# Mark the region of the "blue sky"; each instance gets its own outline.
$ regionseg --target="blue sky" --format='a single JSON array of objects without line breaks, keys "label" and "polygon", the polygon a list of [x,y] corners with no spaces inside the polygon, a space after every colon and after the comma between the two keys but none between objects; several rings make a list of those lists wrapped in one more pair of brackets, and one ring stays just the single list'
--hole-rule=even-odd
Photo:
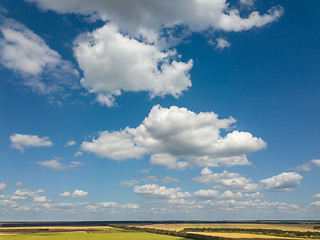
[{"label": "blue sky", "polygon": [[0,162],[0,220],[170,220],[317,219],[320,208],[320,190],[318,186],[320,169],[319,135],[320,103],[318,93],[320,88],[319,45],[320,33],[317,15],[320,5],[315,2],[242,0],[238,1],[145,1],[101,1],[1,0],[0,5]]}]

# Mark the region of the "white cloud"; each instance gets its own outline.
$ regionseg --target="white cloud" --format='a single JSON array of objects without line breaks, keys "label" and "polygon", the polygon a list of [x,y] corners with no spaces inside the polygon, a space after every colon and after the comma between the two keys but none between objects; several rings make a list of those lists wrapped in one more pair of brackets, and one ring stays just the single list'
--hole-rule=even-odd
[{"label": "white cloud", "polygon": [[80,67],[83,70],[84,76],[81,80],[81,84],[92,93],[97,93],[97,99],[101,104],[105,104],[110,107],[113,106],[115,99],[114,97],[120,95],[122,91],[134,91],[132,92],[144,91],[148,92],[151,98],[158,96],[170,95],[177,97],[182,94],[182,91],[187,90],[191,85],[190,77],[188,73],[192,66],[192,59],[187,63],[176,61],[176,51],[162,51],[160,47],[156,44],[152,44],[144,43],[133,38],[120,33],[118,28],[112,24],[106,24],[105,26],[85,35],[80,35],[76,41],[75,54]]},{"label": "white cloud", "polygon": [[66,197],[70,197],[71,196],[70,192],[65,192],[61,194],[59,194],[59,196]]},{"label": "white cloud", "polygon": [[194,195],[200,198],[207,199],[215,199],[219,197],[219,191],[215,190],[200,190],[196,192],[195,191]]},{"label": "white cloud", "polygon": [[75,145],[77,143],[73,140],[71,140],[67,142],[66,145],[68,147]]},{"label": "white cloud", "polygon": [[320,159],[314,159],[310,161],[312,162],[310,163],[313,163],[316,167],[320,167]]},{"label": "white cloud", "polygon": [[88,194],[89,193],[82,190],[76,190],[72,193],[71,197],[74,198],[83,198],[87,197]]},{"label": "white cloud", "polygon": [[42,166],[50,168],[54,170],[62,170],[70,168],[77,167],[82,165],[82,163],[80,162],[73,161],[71,162],[67,165],[62,164],[60,161],[61,159],[56,157],[56,158],[50,160],[44,161],[39,161],[36,163]]},{"label": "white cloud", "polygon": [[139,205],[130,203],[128,204],[123,204],[123,205],[113,202],[102,202],[100,203],[95,204],[97,205],[91,206],[93,205],[89,205],[86,207],[90,210],[101,210],[105,208],[115,209],[119,208],[126,209],[138,209],[139,207]]},{"label": "white cloud", "polygon": [[24,84],[28,86],[33,90],[41,94],[49,94],[58,92],[62,92],[65,86],[73,88],[77,86],[73,79],[78,76],[78,72],[73,67],[71,63],[62,59],[59,53],[49,48],[43,39],[30,30],[26,26],[11,19],[0,16],[3,20],[0,26],[0,31],[2,35],[0,38],[0,63],[8,69],[20,74],[24,79]]},{"label": "white cloud", "polygon": [[232,44],[223,38],[217,38],[216,49],[221,49],[221,50],[223,49],[232,46],[230,45]]},{"label": "white cloud", "polygon": [[139,181],[135,179],[131,179],[133,180],[126,180],[120,183],[121,185],[128,186],[133,186],[139,183]]},{"label": "white cloud", "polygon": [[254,182],[253,184],[251,179],[248,179],[242,176],[238,173],[231,173],[225,170],[224,172],[220,173],[213,173],[210,169],[206,168],[204,168],[201,172],[202,176],[194,178],[193,180],[199,182],[207,184],[214,185],[215,188],[228,188],[236,190],[243,192],[252,192],[256,191],[260,187],[256,184]]},{"label": "white cloud", "polygon": [[293,172],[285,172],[278,175],[260,181],[260,183],[266,190],[271,191],[292,191],[292,188],[295,187],[300,186],[300,182],[303,178],[300,174]]},{"label": "white cloud", "polygon": [[191,194],[187,192],[181,192],[181,188],[167,188],[164,186],[160,186],[156,184],[147,184],[145,185],[139,186],[135,186],[134,188],[134,192],[138,194],[142,195],[148,198],[150,198],[171,199],[189,197],[191,196]]},{"label": "white cloud", "polygon": [[315,201],[317,202],[313,202],[309,205],[314,206],[320,206],[320,201]]},{"label": "white cloud", "polygon": [[[94,153],[100,157],[105,157],[120,161],[130,158],[141,158],[147,154],[151,154],[150,161],[152,164],[163,165],[170,169],[177,169],[182,170],[189,166],[217,166],[248,165],[252,164],[247,159],[246,154],[257,151],[266,147],[266,143],[261,138],[253,137],[251,133],[245,132],[234,131],[224,136],[220,136],[220,129],[228,129],[235,121],[232,117],[225,119],[218,119],[218,115],[212,112],[202,112],[197,114],[184,108],[179,108],[175,106],[170,107],[169,109],[156,105],[152,109],[148,116],[144,120],[137,128],[126,128],[118,133],[117,131],[111,132],[105,131],[100,133],[99,137],[91,142],[86,141],[82,143],[81,150]],[[184,159],[187,161],[182,161],[178,159]]]},{"label": "white cloud", "polygon": [[[282,13],[281,7],[277,7],[271,8],[266,14],[261,15],[256,11],[252,11],[247,18],[241,18],[238,10],[224,0],[201,1],[189,0],[177,0],[173,2],[169,0],[164,0],[160,1],[154,0],[135,0],[137,1],[119,0],[115,1],[111,0],[92,0],[89,2],[85,0],[72,0],[68,1],[58,0],[53,1],[49,0],[25,0],[36,3],[41,9],[47,10],[51,9],[59,13],[73,13],[85,15],[90,15],[94,18],[99,18],[103,20],[110,20],[116,23],[122,28],[130,32],[142,32],[145,30],[156,32],[162,27],[173,27],[180,24],[186,25],[193,31],[201,31],[210,28],[227,31],[241,31],[250,29],[254,27],[261,27],[278,19]],[[241,0],[241,3],[249,3],[251,0]]]},{"label": "white cloud", "polygon": [[81,150],[95,153],[97,156],[109,158],[120,161],[129,158],[141,158],[145,152],[145,149],[135,145],[135,144],[132,140],[132,136],[126,131],[128,130],[124,130],[120,132],[109,132],[107,131],[101,132],[98,139],[95,139],[91,142],[84,141],[81,146]]},{"label": "white cloud", "polygon": [[234,199],[243,198],[243,196],[241,192],[238,192],[234,193],[231,191],[225,191],[224,193],[220,195],[220,198],[229,199]]},{"label": "white cloud", "polygon": [[18,200],[33,199],[33,201],[37,202],[46,201],[46,197],[44,196],[38,196],[39,193],[43,193],[45,191],[41,189],[34,191],[27,189],[19,189],[14,192],[14,194],[9,198],[12,200]]},{"label": "white cloud", "polygon": [[313,198],[320,198],[320,193],[313,195]]},{"label": "white cloud", "polygon": [[59,160],[61,159],[55,158],[55,159],[44,161],[39,161],[36,163],[42,166],[50,168],[56,170],[61,170],[65,169],[65,167]]},{"label": "white cloud", "polygon": [[10,136],[10,140],[12,144],[12,147],[21,151],[22,152],[23,152],[25,148],[36,147],[50,147],[54,145],[49,138],[50,137],[42,137],[42,138],[36,135],[29,135],[19,134],[15,134]]},{"label": "white cloud", "polygon": [[311,171],[312,169],[311,165],[309,164],[311,163],[307,163],[302,165],[301,165],[294,168],[296,171]]},{"label": "white cloud", "polygon": [[3,191],[6,186],[6,184],[4,183],[0,183],[0,193]]},{"label": "white cloud", "polygon": [[188,167],[190,167],[189,163],[185,161],[177,161],[177,158],[169,154],[165,153],[160,153],[156,154],[152,154],[150,158],[150,163],[153,165],[160,165],[165,166],[169,169],[173,169],[184,170]]},{"label": "white cloud", "polygon": [[35,197],[34,197],[33,201],[36,202],[46,202],[47,201],[46,196],[37,196]]}]

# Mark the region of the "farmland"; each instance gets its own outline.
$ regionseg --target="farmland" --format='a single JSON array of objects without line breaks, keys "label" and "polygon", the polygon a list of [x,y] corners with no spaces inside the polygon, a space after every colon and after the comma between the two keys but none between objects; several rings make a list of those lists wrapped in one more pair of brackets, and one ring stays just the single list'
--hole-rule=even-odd
[{"label": "farmland", "polygon": [[89,227],[91,228],[81,227],[78,228],[76,227],[28,227],[26,228],[0,228],[0,240],[51,240],[101,240],[141,240],[183,240],[184,238],[156,234],[144,232],[130,231],[115,228]]},{"label": "farmland", "polygon": [[267,239],[278,240],[286,240],[290,239],[295,240],[309,240],[320,239],[320,231],[316,228],[320,225],[315,222],[312,223],[308,222],[294,223],[286,224],[282,222],[272,223],[242,222],[236,223],[211,223],[179,222],[175,223],[165,222],[131,222],[123,223],[101,222],[94,226],[94,222],[70,222],[34,223],[6,223],[0,224],[0,240],[40,240],[44,239],[65,240],[83,240],[81,239],[91,240],[170,240],[197,239],[202,240],[230,240],[234,239],[243,240],[263,240]]}]

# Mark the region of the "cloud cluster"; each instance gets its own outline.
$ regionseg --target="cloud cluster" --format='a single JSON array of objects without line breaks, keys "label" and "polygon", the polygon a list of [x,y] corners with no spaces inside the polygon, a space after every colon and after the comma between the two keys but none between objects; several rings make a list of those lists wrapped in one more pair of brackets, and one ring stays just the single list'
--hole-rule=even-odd
[{"label": "cloud cluster", "polygon": [[80,198],[84,198],[88,196],[88,192],[86,192],[82,190],[75,190],[72,194],[69,192],[65,192],[61,194],[58,195],[64,197]]},{"label": "cloud cluster", "polygon": [[0,14],[0,30],[1,34],[0,39],[0,63],[8,69],[20,74],[24,80],[24,84],[28,86],[33,90],[41,94],[49,94],[63,91],[66,86],[68,87],[75,88],[77,84],[73,80],[78,77],[79,73],[74,68],[70,62],[62,59],[59,53],[51,49],[40,36],[37,35],[24,25],[12,19],[6,18]]},{"label": "cloud cluster", "polygon": [[134,192],[138,194],[142,195],[148,198],[168,199],[172,199],[189,197],[192,195],[188,192],[181,192],[181,188],[167,188],[164,186],[160,186],[156,184],[147,184],[145,185],[139,186],[135,186],[134,188]]},{"label": "cloud cluster", "polygon": [[210,169],[206,167],[201,172],[201,176],[199,177],[194,178],[193,180],[198,182],[207,184],[212,185],[216,188],[225,188],[237,190],[241,192],[254,192],[258,190],[259,188],[258,184],[254,183],[252,183],[252,180],[244,177],[238,173],[233,173],[226,171],[226,170],[221,173],[213,173]]},{"label": "cloud cluster", "polygon": [[285,172],[278,175],[265,179],[260,181],[260,183],[266,190],[271,191],[292,191],[292,188],[295,187],[300,186],[300,183],[303,178],[300,174],[293,172]]},{"label": "cloud cluster", "polygon": [[18,134],[14,134],[10,136],[10,140],[12,144],[12,148],[14,148],[19,150],[22,152],[23,152],[25,148],[36,147],[50,147],[54,145],[50,139],[48,138],[50,137],[40,137],[36,135],[30,135]]},{"label": "cloud cluster", "polygon": [[225,119],[218,119],[218,115],[213,112],[202,112],[197,114],[184,108],[173,106],[167,109],[157,105],[152,108],[149,114],[137,128],[130,128],[128,127],[121,131],[116,131],[112,132],[106,131],[100,133],[98,138],[91,141],[93,142],[84,141],[81,145],[81,150],[94,153],[100,157],[104,157],[120,161],[130,158],[141,158],[147,154],[151,154],[150,161],[153,164],[166,166],[171,169],[178,169],[182,170],[189,166],[214,166],[251,165],[247,159],[246,154],[257,151],[266,147],[266,143],[261,138],[253,137],[251,133],[235,131],[231,132],[224,136],[220,134],[221,129],[227,129],[236,121],[232,117]]},{"label": "cloud cluster", "polygon": [[98,203],[95,205],[89,205],[88,204],[87,209],[91,210],[95,210],[112,209],[118,209],[116,208],[125,209],[132,209],[134,210],[139,208],[139,205],[137,204],[131,204],[133,203],[125,204],[121,204],[123,205],[113,202],[100,202],[102,203]]},{"label": "cloud cluster", "polygon": [[34,202],[46,202],[47,200],[45,196],[41,196],[37,195],[40,194],[44,192],[44,190],[40,189],[36,191],[34,191],[27,189],[17,189],[10,198],[12,200],[18,200],[33,199]]},{"label": "cloud cluster", "polygon": [[[82,34],[75,40],[74,54],[84,75],[80,83],[90,92],[96,94],[98,102],[110,107],[114,105],[116,96],[120,95],[123,91],[145,91],[149,93],[150,97],[170,95],[178,97],[191,86],[189,72],[193,64],[192,60],[182,62],[177,60],[177,53],[172,47],[184,37],[192,32],[198,32],[206,30],[234,31],[238,32],[264,26],[279,19],[283,12],[281,7],[273,7],[266,13],[262,15],[256,11],[252,11],[245,17],[240,16],[240,12],[224,0],[205,1],[189,0],[178,0],[173,2],[169,0],[160,1],[154,0],[139,0],[134,2],[126,0],[95,0],[88,2],[84,0],[58,1],[42,0],[25,0],[31,3],[35,3],[40,9],[56,11],[61,14],[72,13],[88,16],[94,21],[99,19],[106,22],[104,26],[90,33]],[[231,45],[225,39],[217,38],[217,48],[222,49]]]}]

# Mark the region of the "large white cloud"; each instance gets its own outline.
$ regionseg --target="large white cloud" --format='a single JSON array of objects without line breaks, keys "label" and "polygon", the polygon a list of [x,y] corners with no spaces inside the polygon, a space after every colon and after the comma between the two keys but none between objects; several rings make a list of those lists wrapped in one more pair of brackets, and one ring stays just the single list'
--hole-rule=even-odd
[{"label": "large white cloud", "polygon": [[[238,10],[225,0],[164,0],[160,1],[156,0],[138,0],[134,1],[126,0],[93,0],[89,1],[83,0],[71,0],[67,1],[61,0],[26,0],[26,1],[35,3],[41,8],[45,10],[53,10],[59,13],[75,13],[84,15],[88,15],[105,20],[110,20],[117,23],[120,27],[132,32],[136,32],[144,29],[156,31],[162,27],[173,27],[177,25],[186,25],[194,31],[201,31],[210,28],[227,31],[240,31],[263,26],[276,20],[281,16],[282,12],[281,7],[273,7],[265,14],[261,15],[256,11],[252,11],[247,17],[241,18]],[[243,3],[254,2],[252,1],[241,1]]]},{"label": "large white cloud", "polygon": [[12,144],[12,147],[21,151],[22,152],[23,152],[25,148],[36,147],[50,147],[54,145],[50,139],[48,138],[50,137],[40,137],[37,135],[30,135],[18,134],[14,134],[10,136],[10,140]]},{"label": "large white cloud", "polygon": [[232,117],[225,119],[218,119],[218,115],[213,112],[202,112],[198,114],[183,108],[173,106],[167,109],[157,105],[152,108],[148,116],[144,120],[137,128],[126,128],[119,132],[111,132],[105,131],[100,133],[99,137],[91,142],[84,141],[81,146],[81,150],[94,153],[100,157],[105,157],[120,161],[129,158],[140,158],[147,154],[151,154],[150,163],[158,165],[163,165],[169,168],[182,170],[193,165],[198,166],[214,166],[251,165],[247,159],[246,154],[257,151],[266,147],[266,143],[261,138],[253,137],[251,133],[245,132],[233,131],[225,136],[221,136],[220,129],[227,129],[236,121]]},{"label": "large white cloud", "polygon": [[134,188],[134,192],[149,198],[171,199],[180,198],[190,197],[192,195],[188,192],[181,192],[181,188],[167,188],[164,186],[160,186],[156,184],[147,184],[145,185],[139,186],[135,186]]},{"label": "large white cloud", "polygon": [[74,50],[76,58],[83,72],[84,76],[81,81],[82,85],[91,92],[97,94],[97,100],[101,103],[110,106],[114,105],[114,96],[120,95],[122,91],[148,91],[151,97],[170,95],[177,97],[182,94],[182,91],[187,90],[191,85],[190,77],[188,73],[192,66],[192,59],[187,63],[176,61],[176,51],[162,51],[158,45],[144,43],[129,36],[123,35],[115,25],[111,24],[107,24],[91,33],[81,35],[75,42],[76,46]]},{"label": "large white cloud", "polygon": [[226,170],[221,173],[213,173],[210,169],[206,168],[204,168],[201,172],[201,176],[193,179],[195,181],[211,185],[214,185],[215,188],[225,188],[237,190],[243,192],[253,192],[257,191],[259,187],[258,184],[252,183],[252,180],[244,177],[238,173],[233,173],[226,171]]},{"label": "large white cloud", "polygon": [[59,53],[49,47],[42,38],[29,29],[24,25],[12,19],[6,18],[0,14],[0,63],[8,69],[20,74],[24,79],[24,84],[28,86],[33,90],[41,94],[49,94],[63,91],[65,87],[75,88],[77,84],[73,80],[78,77],[78,72],[74,68],[70,62],[62,59]]},{"label": "large white cloud", "polygon": [[300,186],[300,183],[303,178],[300,174],[293,172],[285,172],[278,175],[265,179],[260,181],[260,183],[266,190],[271,191],[292,191],[292,188],[295,187]]}]

